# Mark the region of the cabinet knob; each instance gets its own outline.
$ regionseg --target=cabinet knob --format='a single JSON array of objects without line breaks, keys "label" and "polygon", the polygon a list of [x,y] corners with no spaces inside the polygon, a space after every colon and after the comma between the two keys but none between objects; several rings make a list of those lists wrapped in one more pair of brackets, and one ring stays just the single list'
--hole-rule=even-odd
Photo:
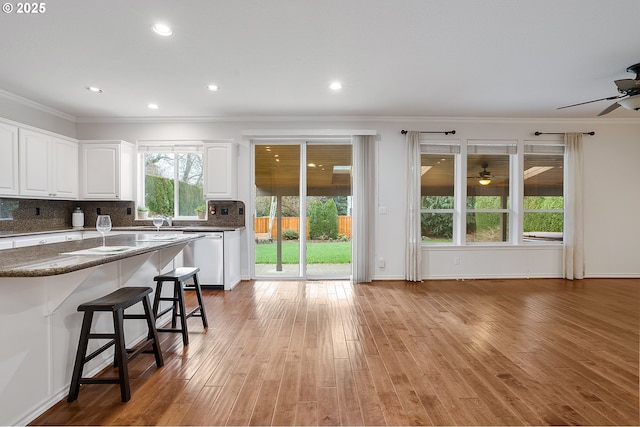
[{"label": "cabinet knob", "polygon": [[47,242],[47,240],[43,240],[39,241],[39,243],[40,245],[48,243]]}]

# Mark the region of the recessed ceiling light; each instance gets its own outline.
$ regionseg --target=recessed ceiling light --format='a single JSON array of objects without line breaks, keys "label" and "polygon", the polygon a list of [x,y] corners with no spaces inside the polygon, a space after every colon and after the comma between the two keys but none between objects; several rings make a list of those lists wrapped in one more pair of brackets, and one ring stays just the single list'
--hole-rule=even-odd
[{"label": "recessed ceiling light", "polygon": [[342,85],[341,83],[336,81],[337,82],[332,82],[329,86],[330,89],[336,91],[340,90],[342,89]]},{"label": "recessed ceiling light", "polygon": [[172,35],[173,33],[172,29],[167,25],[163,23],[157,23],[152,26],[152,30],[157,34],[161,36],[167,37]]},{"label": "recessed ceiling light", "polygon": [[157,104],[151,103],[147,105],[149,109],[153,109],[155,110],[159,108],[159,106]]},{"label": "recessed ceiling light", "polygon": [[312,168],[316,167],[316,164],[312,163],[308,163],[307,166]]},{"label": "recessed ceiling light", "polygon": [[219,88],[218,86],[214,84],[211,84],[207,86],[207,88],[209,91],[213,91],[214,92],[219,90]]},{"label": "recessed ceiling light", "polygon": [[103,93],[103,90],[97,87],[91,86],[89,86],[85,88],[91,92],[96,93]]}]

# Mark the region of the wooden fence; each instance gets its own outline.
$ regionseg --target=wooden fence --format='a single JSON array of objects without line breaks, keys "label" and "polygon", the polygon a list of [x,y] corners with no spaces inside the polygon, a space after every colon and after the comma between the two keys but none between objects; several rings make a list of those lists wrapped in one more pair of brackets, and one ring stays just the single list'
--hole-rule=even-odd
[{"label": "wooden fence", "polygon": [[[346,235],[350,240],[351,236],[351,216],[338,216],[338,234]],[[269,217],[256,217],[254,227],[256,234],[264,234],[268,233]],[[298,231],[300,230],[299,217],[282,217],[282,229],[285,230],[290,229]],[[276,238],[278,233],[277,226],[277,219],[274,218],[271,234],[271,238]],[[306,227],[307,233],[307,239],[309,236],[309,219],[306,218],[307,223]]]}]

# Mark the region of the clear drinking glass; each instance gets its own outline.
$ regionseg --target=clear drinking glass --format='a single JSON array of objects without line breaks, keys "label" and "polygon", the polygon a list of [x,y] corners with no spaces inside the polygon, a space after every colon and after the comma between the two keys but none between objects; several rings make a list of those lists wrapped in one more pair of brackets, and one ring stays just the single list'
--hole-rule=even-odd
[{"label": "clear drinking glass", "polygon": [[157,233],[159,234],[160,228],[162,225],[164,221],[164,219],[162,216],[158,215],[153,218],[153,224],[156,228],[157,229]]},{"label": "clear drinking glass", "polygon": [[102,247],[106,246],[105,241],[105,237],[106,233],[110,231],[112,227],[111,219],[109,215],[98,215],[96,223],[96,228],[98,232],[102,235],[103,242]]}]

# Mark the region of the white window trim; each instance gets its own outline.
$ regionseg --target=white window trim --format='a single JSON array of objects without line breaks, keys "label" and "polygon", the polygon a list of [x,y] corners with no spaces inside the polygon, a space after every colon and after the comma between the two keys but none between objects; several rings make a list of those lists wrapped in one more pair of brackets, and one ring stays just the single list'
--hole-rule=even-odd
[{"label": "white window trim", "polygon": [[[202,141],[188,140],[138,140],[136,144],[137,168],[137,194],[136,203],[138,206],[145,205],[144,194],[145,196],[144,163],[144,153],[154,153],[163,152],[179,154],[200,153],[202,154],[204,145]],[[178,210],[178,202],[177,195],[178,189],[176,185],[174,192],[174,215]],[[199,218],[196,216],[176,216],[172,219],[185,220],[194,220]],[[176,180],[175,171],[174,167],[174,180]]]}]

